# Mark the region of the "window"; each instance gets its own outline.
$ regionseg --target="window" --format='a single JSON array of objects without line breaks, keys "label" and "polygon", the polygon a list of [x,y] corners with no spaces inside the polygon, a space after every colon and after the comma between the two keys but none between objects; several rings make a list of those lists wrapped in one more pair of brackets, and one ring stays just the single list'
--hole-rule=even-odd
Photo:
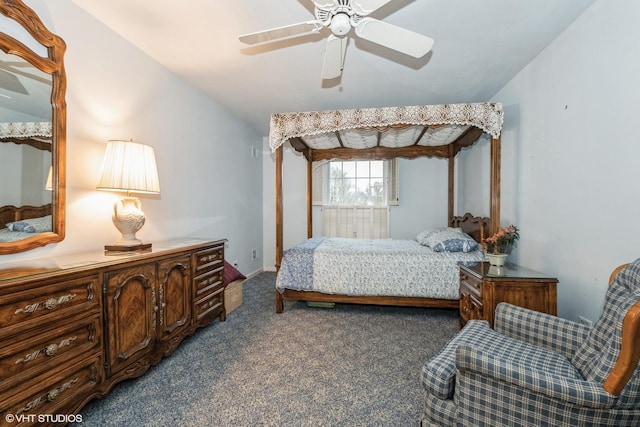
[{"label": "window", "polygon": [[383,161],[335,161],[330,163],[329,168],[329,196],[328,204],[342,206],[377,206],[384,205],[386,201],[384,190],[384,175],[383,171],[384,167]]},{"label": "window", "polygon": [[372,160],[332,161],[313,168],[313,205],[344,206],[382,206],[395,205],[399,204],[398,193],[398,159],[391,160]]},{"label": "window", "polygon": [[330,237],[389,238],[388,225],[389,210],[388,205],[398,205],[398,160],[370,160],[332,161],[315,167],[313,171],[313,204],[322,206],[323,235]]}]

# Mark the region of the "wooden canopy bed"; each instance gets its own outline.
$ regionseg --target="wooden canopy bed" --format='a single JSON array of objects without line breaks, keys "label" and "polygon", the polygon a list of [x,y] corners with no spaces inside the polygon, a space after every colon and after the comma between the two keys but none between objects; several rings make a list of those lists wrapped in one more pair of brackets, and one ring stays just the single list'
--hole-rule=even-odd
[{"label": "wooden canopy bed", "polygon": [[[316,161],[357,159],[374,160],[401,158],[434,157],[448,160],[448,226],[460,228],[479,242],[490,233],[497,231],[500,225],[500,157],[501,145],[500,134],[503,121],[502,106],[496,103],[476,103],[363,109],[273,114],[271,118],[269,141],[271,149],[276,153],[276,269],[279,274],[283,258],[283,200],[282,183],[283,144],[288,141],[293,149],[303,154],[307,161],[307,237],[312,239],[312,163]],[[491,138],[490,161],[490,188],[489,217],[477,217],[469,213],[462,216],[454,216],[455,162],[456,155],[464,148],[474,145],[484,133]],[[453,308],[458,308],[458,299],[408,296],[370,295],[358,295],[289,289],[276,289],[276,312],[282,313],[285,300]]]}]

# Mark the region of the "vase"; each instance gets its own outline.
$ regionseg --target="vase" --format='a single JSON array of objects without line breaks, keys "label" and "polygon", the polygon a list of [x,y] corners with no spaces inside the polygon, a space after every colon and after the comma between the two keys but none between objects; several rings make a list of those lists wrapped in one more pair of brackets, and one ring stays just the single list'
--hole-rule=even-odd
[{"label": "vase", "polygon": [[495,267],[500,267],[504,266],[508,254],[487,254],[487,257],[489,261],[490,265],[497,266]]},{"label": "vase", "polygon": [[490,265],[487,274],[492,277],[502,277],[506,276],[505,266],[498,266]]}]

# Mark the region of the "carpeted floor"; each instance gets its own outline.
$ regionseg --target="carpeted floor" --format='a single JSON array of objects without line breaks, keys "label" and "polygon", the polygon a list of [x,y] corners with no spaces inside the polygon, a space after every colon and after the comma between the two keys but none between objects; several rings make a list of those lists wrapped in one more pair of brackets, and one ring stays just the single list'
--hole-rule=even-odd
[{"label": "carpeted floor", "polygon": [[82,426],[409,426],[419,426],[423,403],[419,374],[423,362],[442,347],[457,331],[457,312],[453,310],[364,306],[337,304],[335,309],[312,308],[301,302],[286,302],[284,313],[276,315],[274,307],[275,274],[266,272],[246,281],[244,285],[243,304],[227,316],[227,322],[216,321],[183,342],[177,351],[139,378],[125,381],[115,386],[106,398],[91,401],[82,411]]}]

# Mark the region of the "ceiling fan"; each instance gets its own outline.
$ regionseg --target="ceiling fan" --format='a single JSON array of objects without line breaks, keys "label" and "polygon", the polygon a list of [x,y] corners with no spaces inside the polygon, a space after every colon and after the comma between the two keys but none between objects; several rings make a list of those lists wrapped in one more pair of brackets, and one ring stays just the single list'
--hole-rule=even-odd
[{"label": "ceiling fan", "polygon": [[240,41],[247,44],[259,44],[319,32],[323,27],[328,27],[332,33],[328,38],[324,53],[324,58],[322,74],[322,79],[332,79],[341,76],[344,64],[347,36],[352,28],[359,37],[416,58],[420,58],[430,51],[435,40],[412,31],[366,16],[393,0],[312,0],[315,6],[315,15],[316,19],[299,23],[244,35],[239,37]]}]

